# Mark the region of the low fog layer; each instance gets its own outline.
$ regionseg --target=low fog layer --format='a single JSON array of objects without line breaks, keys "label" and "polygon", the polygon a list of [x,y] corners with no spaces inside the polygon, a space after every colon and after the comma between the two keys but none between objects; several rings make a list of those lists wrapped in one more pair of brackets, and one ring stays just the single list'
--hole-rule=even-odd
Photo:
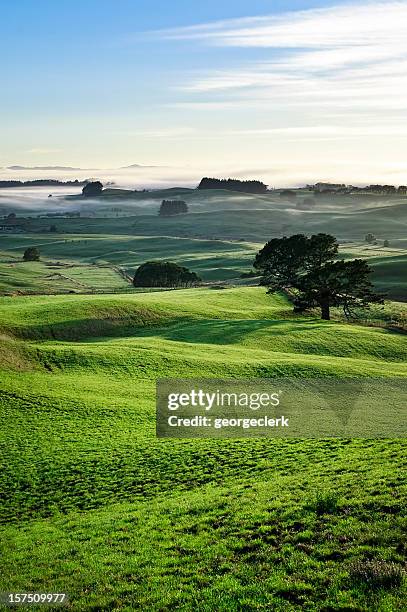
[{"label": "low fog layer", "polygon": [[100,180],[105,184],[111,182],[115,183],[114,187],[120,187],[134,189],[148,189],[172,187],[176,186],[195,187],[203,176],[216,177],[228,177],[242,179],[254,179],[262,181],[272,187],[296,187],[320,181],[329,182],[350,183],[356,186],[370,184],[406,184],[405,165],[394,166],[389,164],[388,168],[370,166],[366,167],[355,167],[351,173],[345,166],[340,176],[338,172],[326,176],[321,169],[321,175],[315,176],[315,168],[302,163],[300,168],[294,164],[290,167],[286,167],[266,164],[261,167],[230,166],[180,167],[175,166],[133,165],[121,168],[92,168],[88,166],[78,169],[76,164],[71,164],[76,168],[55,169],[32,167],[21,167],[14,170],[11,165],[0,168],[0,180],[16,180],[55,179],[67,181],[77,179],[81,181],[91,178]]}]

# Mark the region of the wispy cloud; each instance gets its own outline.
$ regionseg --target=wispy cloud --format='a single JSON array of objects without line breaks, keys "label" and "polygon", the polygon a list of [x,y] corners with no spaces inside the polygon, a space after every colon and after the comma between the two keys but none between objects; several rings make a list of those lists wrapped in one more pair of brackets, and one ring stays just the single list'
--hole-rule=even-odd
[{"label": "wispy cloud", "polygon": [[407,5],[405,1],[374,2],[352,3],[320,9],[313,9],[282,14],[217,22],[166,31],[166,37],[178,39],[199,39],[217,45],[248,47],[297,48],[318,49],[322,47],[326,48],[358,46],[367,46],[377,47],[390,43],[404,46],[405,34],[405,25],[407,18]]},{"label": "wispy cloud", "polygon": [[[216,110],[246,108],[271,109],[278,126],[280,114],[284,114],[286,123],[291,108],[291,120],[297,123],[299,116],[306,130],[313,129],[314,114],[328,137],[346,133],[348,121],[348,136],[356,135],[354,124],[362,111],[369,111],[372,124],[357,132],[358,136],[384,135],[396,135],[397,128],[386,129],[386,121],[396,114],[405,120],[405,99],[407,95],[407,1],[389,1],[342,5],[326,8],[211,23],[168,31],[164,35],[172,39],[192,40],[211,45],[246,48],[255,47],[263,50],[264,58],[260,61],[242,63],[239,68],[206,71],[199,74],[182,87],[188,99],[177,105],[200,110]],[[337,125],[325,124],[335,112],[342,115]],[[374,127],[379,119],[380,127]]]}]

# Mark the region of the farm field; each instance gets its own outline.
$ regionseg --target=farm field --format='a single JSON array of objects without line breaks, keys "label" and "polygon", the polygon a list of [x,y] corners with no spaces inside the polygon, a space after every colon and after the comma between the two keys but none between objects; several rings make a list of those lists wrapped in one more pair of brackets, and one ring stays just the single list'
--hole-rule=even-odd
[{"label": "farm field", "polygon": [[[149,194],[124,191],[86,202],[74,197],[39,200],[26,232],[0,234],[0,401],[2,410],[0,504],[1,575],[0,590],[68,592],[71,610],[237,610],[354,610],[359,612],[404,610],[406,596],[405,559],[405,441],[401,439],[157,439],[155,432],[155,385],[158,377],[248,378],[403,379],[407,376],[405,335],[401,332],[406,322],[406,221],[402,198],[322,199],[315,211],[300,211],[274,193],[263,196],[190,190],[164,190]],[[373,306],[358,323],[347,323],[335,308],[332,322],[321,322],[318,312],[295,316],[285,295],[268,295],[255,278],[243,278],[266,239],[298,232],[334,232],[340,243],[339,257],[368,259],[375,287],[389,294],[385,306]],[[166,259],[186,266],[203,277],[204,287],[171,291],[136,291],[130,283],[136,268],[147,260]],[[157,211],[161,198],[187,199],[190,212],[177,218],[158,218]],[[60,209],[81,210],[80,218],[35,216]],[[22,262],[23,251],[32,245],[40,249],[40,262]],[[8,215],[13,198],[1,195],[0,210]],[[375,244],[367,244],[363,238],[368,231],[376,234]]]},{"label": "farm field", "polygon": [[[302,233],[326,232],[336,236],[340,244],[340,253],[344,258],[367,257],[373,269],[373,281],[378,289],[387,293],[390,300],[405,301],[407,238],[406,198],[394,197],[362,196],[320,197],[312,211],[297,210],[295,203],[283,200],[276,191],[260,196],[216,190],[168,189],[151,192],[131,192],[124,190],[106,190],[107,194],[97,199],[58,196],[49,200],[38,196],[35,211],[43,215],[46,210],[59,213],[79,211],[80,218],[30,216],[27,232],[0,234],[0,292],[77,292],[126,290],[126,277],[131,278],[139,265],[149,259],[167,259],[188,267],[202,277],[204,282],[226,282],[239,283],[241,274],[250,270],[256,253],[270,237]],[[157,215],[161,199],[181,197],[188,203],[189,213],[170,218],[162,218]],[[20,262],[23,252],[29,246],[39,247],[44,267]],[[10,190],[4,189],[0,199],[0,214],[13,211]],[[61,263],[79,267],[51,273],[46,269]],[[363,239],[369,231],[376,235],[377,244],[369,245]],[[305,191],[297,194],[298,201],[310,194]],[[56,225],[57,232],[49,232],[51,222]],[[389,247],[382,246],[385,240],[389,240]]]},{"label": "farm field", "polygon": [[64,591],[70,594],[72,610],[182,609],[219,610],[263,609],[286,610],[403,610],[406,595],[404,573],[405,482],[402,473],[407,443],[403,440],[345,439],[162,440],[155,438],[155,378],[190,376],[237,378],[274,377],[406,377],[404,336],[388,330],[321,321],[315,317],[295,317],[285,296],[267,296],[263,287],[243,287],[219,290],[208,288],[136,294],[99,295],[21,296],[0,298],[2,407],[3,419],[1,448],[7,458],[1,478],[2,589]]}]

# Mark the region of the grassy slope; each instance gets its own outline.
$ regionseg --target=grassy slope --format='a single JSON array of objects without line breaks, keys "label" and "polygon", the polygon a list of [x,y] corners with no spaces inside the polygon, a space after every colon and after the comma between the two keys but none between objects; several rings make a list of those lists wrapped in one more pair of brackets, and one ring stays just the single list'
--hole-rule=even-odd
[{"label": "grassy slope", "polygon": [[[103,289],[107,291],[125,289],[127,282],[115,271],[118,266],[131,276],[139,264],[147,260],[165,258],[186,266],[195,271],[206,281],[238,279],[242,272],[250,269],[256,253],[262,243],[184,238],[163,236],[140,236],[97,234],[47,236],[25,234],[4,237],[2,245],[7,251],[0,256],[0,291],[6,292],[14,290],[44,292],[50,292],[98,290]],[[396,247],[385,248],[378,246],[371,247],[359,242],[342,245],[340,252],[343,257],[358,257],[367,258],[374,271],[372,279],[380,291],[384,291],[390,299],[405,299],[406,270],[406,256],[404,250]],[[25,263],[21,261],[22,254],[28,246],[39,246],[44,263]],[[59,261],[65,262],[70,268],[58,269],[54,264]]]},{"label": "grassy slope", "polygon": [[[49,233],[51,219],[33,217],[30,222],[31,233],[0,236],[4,253],[0,260],[0,291],[11,291],[26,286],[30,291],[47,291],[52,281],[37,265],[29,278],[26,269],[19,262],[11,269],[8,263],[11,258],[20,258],[27,246],[39,246],[44,260],[77,263],[88,266],[79,276],[54,279],[54,291],[81,290],[81,284],[92,289],[103,285],[102,272],[96,272],[89,266],[119,266],[132,276],[136,267],[148,259],[169,259],[193,269],[206,281],[224,281],[238,278],[242,272],[250,269],[256,251],[271,237],[303,232],[309,233],[324,232],[334,234],[341,242],[346,241],[344,252],[354,252],[354,256],[369,256],[375,272],[374,278],[379,289],[387,292],[390,299],[405,299],[405,240],[407,225],[407,208],[405,199],[393,198],[386,200],[379,196],[334,196],[318,198],[313,211],[300,211],[295,208],[295,204],[281,199],[276,191],[260,196],[216,190],[203,191],[174,189],[144,193],[114,192],[96,200],[76,198],[46,200],[46,208],[52,211],[69,209],[81,211],[81,218],[53,218],[59,233]],[[190,213],[172,218],[159,218],[157,213],[161,199],[169,197],[182,197],[188,202]],[[385,239],[390,240],[391,248],[372,247],[371,252],[361,242],[367,232],[373,232],[381,245]],[[112,290],[125,284],[113,271],[106,272],[106,289]],[[307,194],[303,192],[298,195],[299,202]]]},{"label": "grassy slope", "polygon": [[340,251],[341,256],[345,258],[358,258],[367,259],[369,264],[373,270],[372,281],[379,290],[387,294],[391,300],[406,299],[407,271],[407,258],[406,251],[402,248],[398,248],[398,241],[395,241],[394,246],[386,247],[379,245],[369,245],[365,243],[355,243],[345,244],[341,246]]},{"label": "grassy slope", "polygon": [[[87,266],[86,271],[91,286],[94,277],[98,275],[102,276],[103,272],[95,270],[95,266],[119,266],[132,276],[140,264],[148,260],[165,258],[186,266],[195,271],[205,280],[225,280],[239,277],[242,271],[250,269],[256,252],[260,249],[260,245],[252,243],[241,244],[237,242],[157,236],[139,236],[100,234],[46,236],[26,234],[22,235],[7,236],[3,241],[3,248],[8,250],[0,259],[0,290],[14,287],[18,283],[27,282],[27,286],[33,285],[39,289],[47,283],[42,276],[42,285],[39,281],[42,269],[40,264],[31,264],[33,272],[32,278],[19,278],[28,270],[24,263],[18,263],[26,247],[35,245],[40,249],[42,258],[46,260],[76,262]],[[113,285],[114,271],[107,270],[105,283],[107,288]],[[9,263],[11,258],[16,260],[11,269]],[[57,282],[55,288],[59,289]]]},{"label": "grassy slope", "polygon": [[46,294],[72,292],[89,292],[101,290],[109,292],[110,291],[126,290],[129,284],[120,274],[110,267],[106,266],[93,266],[70,264],[58,264],[49,261],[31,262],[24,262],[20,260],[12,261],[9,257],[4,261],[0,261],[0,294],[13,292]]},{"label": "grassy slope", "polygon": [[[0,305],[4,355],[2,376],[3,448],[8,454],[1,485],[4,552],[2,590],[68,590],[78,610],[149,609],[255,610],[263,608],[281,610],[403,610],[403,596],[399,584],[403,557],[401,506],[403,502],[401,468],[405,446],[403,441],[343,440],[199,440],[156,440],[154,434],[154,381],[157,376],[245,377],[287,375],[297,376],[406,375],[404,337],[385,330],[293,318],[284,297],[268,297],[262,288],[219,290],[204,289],[134,295],[60,296],[1,298]],[[372,588],[364,587],[357,560],[372,559]]]}]

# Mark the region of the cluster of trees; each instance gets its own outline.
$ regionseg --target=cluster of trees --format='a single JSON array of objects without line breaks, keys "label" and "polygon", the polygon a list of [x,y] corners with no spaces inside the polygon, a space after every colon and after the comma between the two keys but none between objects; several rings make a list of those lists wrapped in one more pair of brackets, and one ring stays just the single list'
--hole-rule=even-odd
[{"label": "cluster of trees", "polygon": [[252,193],[259,194],[267,192],[267,185],[258,180],[242,180],[227,178],[229,179],[222,179],[203,177],[198,186],[198,189],[202,190],[213,189],[220,189],[243,192],[246,193]]},{"label": "cluster of trees", "polygon": [[402,185],[397,188],[392,185],[386,185],[374,184],[363,187],[356,187],[351,185],[328,183],[317,183],[314,185],[307,185],[307,189],[314,189],[315,196],[316,195],[337,193],[338,194],[367,193],[382,195],[407,195],[407,186]]},{"label": "cluster of trees", "polygon": [[84,185],[89,181],[80,181],[76,179],[72,181],[62,181],[54,179],[37,179],[33,180],[22,181],[18,180],[0,180],[0,188],[18,187],[41,186],[75,186]]},{"label": "cluster of trees", "polygon": [[92,181],[88,183],[83,187],[82,191],[82,195],[85,197],[95,197],[99,196],[102,192],[103,188],[103,184],[99,181]]},{"label": "cluster of trees", "polygon": [[393,195],[397,194],[402,195],[407,195],[407,186],[400,186],[397,188],[392,185],[377,185],[371,185],[364,187],[354,187],[352,191],[361,192],[367,192],[382,195]]},{"label": "cluster of trees", "polygon": [[36,247],[29,247],[24,251],[23,258],[24,261],[38,261],[40,258],[40,252],[38,248]]},{"label": "cluster of trees", "polygon": [[372,193],[382,195],[407,195],[407,188],[404,184],[397,187],[393,185],[368,185],[365,187],[356,187],[353,185],[346,185],[342,183],[315,183],[315,185],[307,185],[307,189],[313,189],[316,194],[321,194],[336,193],[340,194],[363,193]]},{"label": "cluster of trees", "polygon": [[134,287],[168,287],[172,288],[179,287],[190,287],[195,285],[201,281],[200,277],[195,273],[189,270],[185,267],[168,261],[150,261],[143,264],[136,270],[133,281]]},{"label": "cluster of trees", "polygon": [[321,233],[310,237],[300,234],[271,240],[260,250],[255,259],[254,266],[262,275],[262,284],[268,287],[268,292],[273,293],[280,290],[288,291],[293,300],[295,312],[302,312],[313,307],[320,307],[322,320],[330,320],[330,307],[342,307],[346,317],[352,316],[355,308],[366,308],[371,303],[383,303],[384,296],[373,291],[373,286],[369,279],[371,270],[365,260],[334,261],[338,253],[338,243],[333,236]]},{"label": "cluster of trees", "polygon": [[159,216],[171,216],[179,214],[188,213],[188,207],[185,201],[181,200],[163,200],[160,207],[159,212]]}]

